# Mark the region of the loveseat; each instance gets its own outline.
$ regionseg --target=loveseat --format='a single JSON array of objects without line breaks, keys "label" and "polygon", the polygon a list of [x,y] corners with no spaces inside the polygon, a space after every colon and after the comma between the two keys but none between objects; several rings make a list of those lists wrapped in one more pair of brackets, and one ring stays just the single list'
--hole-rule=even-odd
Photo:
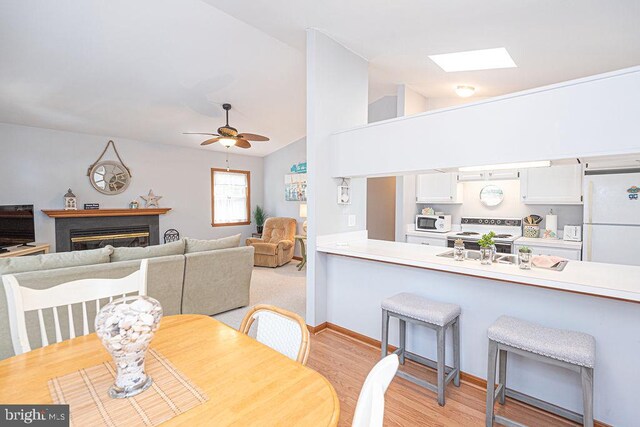
[{"label": "loveseat", "polygon": [[[116,248],[109,246],[100,249],[0,259],[0,274],[14,274],[21,286],[37,289],[43,289],[74,280],[89,278],[121,278],[137,270],[142,259],[149,259],[147,294],[161,302],[164,315],[187,314],[198,314],[211,315],[248,305],[254,251],[253,247],[239,247],[240,235],[216,240],[203,240],[185,239],[175,242],[143,248]],[[3,285],[0,291],[0,360],[14,355],[9,331],[6,296]],[[39,330],[36,313],[27,313],[27,325],[32,348],[40,347]],[[66,309],[60,308],[59,312],[62,331],[68,331]],[[52,310],[44,310],[45,323],[51,326]],[[88,303],[88,314],[95,317],[95,309]],[[50,341],[55,343],[53,330],[48,330]],[[81,325],[76,325],[76,331],[82,331]]]}]

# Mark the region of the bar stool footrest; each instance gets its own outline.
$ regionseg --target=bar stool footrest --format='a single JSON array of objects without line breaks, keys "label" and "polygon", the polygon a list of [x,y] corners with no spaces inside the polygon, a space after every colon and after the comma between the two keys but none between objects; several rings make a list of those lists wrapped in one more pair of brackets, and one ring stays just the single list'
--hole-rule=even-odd
[{"label": "bar stool footrest", "polygon": [[[414,383],[437,393],[437,385],[416,377],[408,373],[398,370],[397,375]],[[435,370],[437,369],[437,363],[432,360],[408,351],[404,351],[404,357],[409,360],[419,363]],[[457,369],[449,366],[445,365],[445,386],[454,379],[457,373]],[[391,354],[401,355],[402,349],[398,348]]]},{"label": "bar stool footrest", "polygon": [[508,397],[523,403],[554,414],[570,420],[579,424],[583,424],[584,420],[583,415],[562,407],[553,404],[523,393],[514,390],[507,387],[505,390],[506,397]]}]

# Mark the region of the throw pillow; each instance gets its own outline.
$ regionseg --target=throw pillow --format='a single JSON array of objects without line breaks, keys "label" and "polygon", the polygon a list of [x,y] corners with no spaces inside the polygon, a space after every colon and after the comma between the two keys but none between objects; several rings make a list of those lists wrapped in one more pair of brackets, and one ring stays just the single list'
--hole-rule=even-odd
[{"label": "throw pillow", "polygon": [[225,249],[238,247],[240,246],[241,234],[237,234],[232,236],[213,240],[201,240],[186,238],[186,248],[185,253],[189,253]]}]

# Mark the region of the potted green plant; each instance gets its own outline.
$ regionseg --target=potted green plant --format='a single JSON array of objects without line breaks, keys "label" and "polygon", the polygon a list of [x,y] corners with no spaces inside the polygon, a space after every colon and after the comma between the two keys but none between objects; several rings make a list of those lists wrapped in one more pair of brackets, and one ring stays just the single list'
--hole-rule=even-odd
[{"label": "potted green plant", "polygon": [[532,252],[530,248],[525,246],[521,246],[518,251],[519,267],[520,269],[524,269],[526,270],[531,269],[532,259]]},{"label": "potted green plant", "polygon": [[495,242],[493,239],[496,234],[492,231],[486,234],[485,234],[478,240],[478,244],[480,247],[480,258],[481,264],[488,265],[492,263],[493,259],[493,255],[495,246]]},{"label": "potted green plant", "polygon": [[264,225],[264,223],[267,217],[267,213],[266,212],[261,206],[257,205],[256,206],[253,212],[253,214],[254,220],[256,224],[258,234],[262,234]]}]

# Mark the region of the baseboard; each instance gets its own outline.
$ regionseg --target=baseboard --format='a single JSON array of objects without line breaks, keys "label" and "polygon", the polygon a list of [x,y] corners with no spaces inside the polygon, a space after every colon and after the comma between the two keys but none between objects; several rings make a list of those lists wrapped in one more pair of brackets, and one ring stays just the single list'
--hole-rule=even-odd
[{"label": "baseboard", "polygon": [[[331,330],[350,338],[377,348],[381,348],[381,342],[375,339],[351,330],[329,322],[325,322],[315,327],[307,326],[312,334],[316,334],[325,329]],[[461,371],[460,375],[461,381],[485,390],[487,387],[487,380],[462,371]],[[611,426],[600,421],[594,420],[594,426],[597,427],[612,427]],[[390,352],[396,351],[397,347],[389,345],[387,350]],[[546,412],[536,408],[532,409],[542,412]],[[519,402],[521,404],[526,405],[525,403]]]},{"label": "baseboard", "polygon": [[298,256],[293,256],[293,259],[298,261],[302,261],[302,257]]}]

